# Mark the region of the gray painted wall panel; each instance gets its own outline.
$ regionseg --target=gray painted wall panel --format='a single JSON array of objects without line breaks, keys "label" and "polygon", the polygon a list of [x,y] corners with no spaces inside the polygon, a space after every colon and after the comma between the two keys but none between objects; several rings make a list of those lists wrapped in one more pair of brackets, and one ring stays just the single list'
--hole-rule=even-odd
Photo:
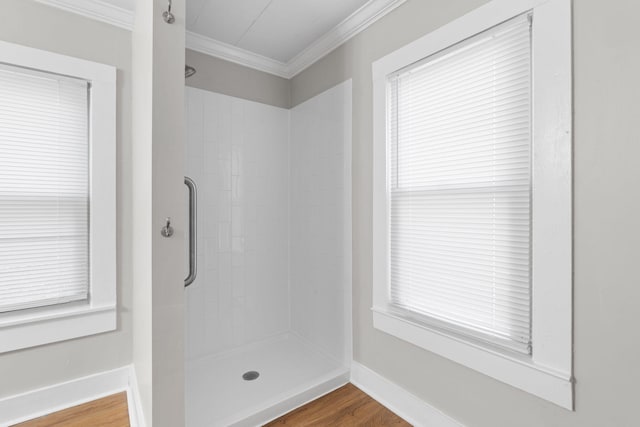
[{"label": "gray painted wall panel", "polygon": [[[353,193],[354,355],[355,359],[467,425],[494,427],[561,427],[632,426],[640,424],[636,406],[640,396],[640,345],[637,341],[638,310],[640,274],[636,267],[640,254],[640,229],[635,218],[640,217],[640,174],[636,163],[640,155],[640,128],[634,125],[640,116],[640,88],[635,77],[640,75],[640,37],[635,19],[640,13],[640,4],[632,0],[605,2],[578,0],[574,4],[575,92],[575,313],[576,412],[570,412],[373,329],[371,319],[371,269],[372,129],[371,62],[482,4],[485,0],[411,0],[288,82],[288,81],[187,50],[187,61],[200,71],[188,85],[286,108],[298,104],[347,79],[353,78]],[[3,16],[28,19],[6,19],[0,27],[0,39],[118,66],[118,252],[119,328],[116,332],[0,355],[1,397],[131,363],[131,243],[128,238],[131,232],[130,72],[131,52],[129,32],[25,0],[3,0]]]},{"label": "gray painted wall panel", "polygon": [[290,87],[289,80],[273,75],[249,68],[195,51],[186,49],[186,63],[197,70],[195,75],[186,80],[186,84],[192,87],[219,93],[284,108],[290,108]]},{"label": "gray painted wall panel", "polygon": [[640,214],[640,171],[637,160],[640,156],[640,128],[636,125],[640,112],[640,86],[637,81],[640,70],[640,36],[636,20],[640,12],[640,4],[632,0],[617,0],[610,2],[574,0],[575,162],[574,269],[576,412],[568,411],[374,329],[370,309],[372,302],[372,96],[371,65],[373,61],[483,4],[484,0],[411,0],[297,76],[292,79],[292,105],[296,105],[347,78],[353,78],[353,213],[354,359],[372,369],[470,427],[628,427],[640,425],[637,403],[640,399],[640,347],[637,336],[640,271],[636,268],[640,255],[640,228],[636,225]]},{"label": "gray painted wall panel", "polygon": [[117,259],[118,327],[116,331],[33,348],[0,354],[0,397],[6,396],[127,365],[132,361],[131,314],[132,303],[131,222],[132,183],[131,152],[131,36],[128,31],[37,3],[32,0],[2,0],[2,14],[4,18],[0,30],[0,40],[112,65],[117,68]]}]

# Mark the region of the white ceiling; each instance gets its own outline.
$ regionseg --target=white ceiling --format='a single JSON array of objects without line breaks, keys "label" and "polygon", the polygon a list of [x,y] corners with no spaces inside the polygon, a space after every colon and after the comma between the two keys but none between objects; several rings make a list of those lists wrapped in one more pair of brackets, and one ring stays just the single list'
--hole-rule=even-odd
[{"label": "white ceiling", "polygon": [[[325,34],[350,15],[368,2],[368,0],[187,0],[187,30],[201,35],[272,59],[284,63],[288,62],[308,46]],[[103,0],[106,2],[128,10],[133,10],[133,0]]]},{"label": "white ceiling", "polygon": [[[405,2],[407,0],[187,0],[187,20],[186,48],[285,78],[291,78],[329,53]],[[135,0],[34,0],[42,3],[128,30],[133,30]],[[153,0],[162,3],[169,0]]]},{"label": "white ceiling", "polygon": [[219,0],[187,0],[187,29],[199,34],[284,63],[288,62],[305,48],[365,4],[369,0],[243,0],[239,1]]}]

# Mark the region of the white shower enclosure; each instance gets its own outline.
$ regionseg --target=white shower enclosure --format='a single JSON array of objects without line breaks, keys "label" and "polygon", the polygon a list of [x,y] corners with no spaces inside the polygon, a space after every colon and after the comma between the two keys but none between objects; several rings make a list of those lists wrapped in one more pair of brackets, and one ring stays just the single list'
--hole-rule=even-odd
[{"label": "white shower enclosure", "polygon": [[[193,88],[186,88],[187,139],[186,174],[198,185],[197,238],[198,276],[186,290],[186,406],[187,426],[253,426],[260,425],[347,382],[351,354],[351,83],[347,81],[290,110],[275,107]],[[247,381],[242,375],[254,371],[260,376]]]}]

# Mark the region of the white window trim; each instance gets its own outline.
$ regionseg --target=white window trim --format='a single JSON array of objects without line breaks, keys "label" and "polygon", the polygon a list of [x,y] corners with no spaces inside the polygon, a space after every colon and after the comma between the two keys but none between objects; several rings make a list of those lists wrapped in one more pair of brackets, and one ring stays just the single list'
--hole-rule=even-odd
[{"label": "white window trim", "polygon": [[90,148],[90,228],[89,232],[90,246],[90,278],[89,301],[55,305],[0,314],[0,353],[109,331],[116,329],[116,151],[116,69],[111,66],[0,41],[0,62],[86,80],[91,83],[89,138]]},{"label": "white window trim", "polygon": [[[373,184],[373,320],[374,327],[565,408],[573,411],[572,339],[572,69],[571,0],[495,0],[382,58],[373,64],[374,173]],[[432,329],[392,313],[389,303],[388,218],[386,144],[386,79],[389,74],[514,17],[530,11],[533,15],[532,48],[533,63],[532,78],[533,109],[532,194],[533,203],[532,256],[533,283],[532,292],[532,356],[521,356],[467,341],[439,330]]]}]

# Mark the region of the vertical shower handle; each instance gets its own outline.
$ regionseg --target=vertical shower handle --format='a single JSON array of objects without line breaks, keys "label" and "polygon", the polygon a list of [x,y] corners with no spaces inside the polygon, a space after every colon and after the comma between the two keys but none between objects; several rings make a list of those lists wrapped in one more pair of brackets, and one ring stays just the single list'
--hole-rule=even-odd
[{"label": "vertical shower handle", "polygon": [[184,179],[184,183],[187,187],[189,192],[189,266],[189,273],[187,277],[184,281],[184,286],[187,287],[193,283],[197,274],[197,187],[194,181],[185,175]]}]

